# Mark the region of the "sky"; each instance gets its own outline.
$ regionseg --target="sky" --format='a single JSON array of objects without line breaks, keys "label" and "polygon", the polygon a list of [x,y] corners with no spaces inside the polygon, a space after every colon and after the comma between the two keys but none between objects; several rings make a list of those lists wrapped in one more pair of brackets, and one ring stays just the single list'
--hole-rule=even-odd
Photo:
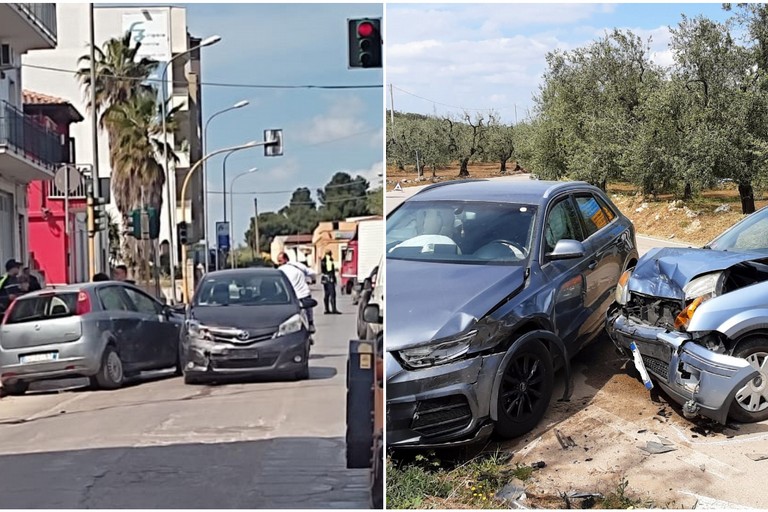
[{"label": "sky", "polygon": [[[460,114],[464,109],[497,110],[505,122],[523,121],[532,110],[546,64],[545,57],[549,51],[574,49],[601,37],[614,28],[630,29],[645,39],[651,37],[652,60],[661,64],[671,64],[672,55],[668,48],[670,33],[668,27],[677,25],[683,13],[690,17],[701,14],[717,21],[724,21],[731,15],[722,9],[722,3],[696,4],[617,4],[573,3],[560,4],[388,4],[386,15],[386,81],[393,86],[395,111],[442,115],[448,113]],[[387,94],[387,108],[392,108]]]},{"label": "sky", "polygon": [[[281,90],[202,86],[203,125],[212,114],[247,99],[249,106],[219,115],[209,125],[207,132],[207,152],[263,138],[263,129],[283,128],[284,157],[264,157],[263,147],[234,153],[227,160],[227,192],[234,177],[255,167],[260,170],[237,179],[235,184],[234,221],[235,242],[242,244],[254,207],[253,197],[258,197],[259,212],[275,211],[288,204],[292,191],[299,187],[309,187],[316,199],[315,190],[325,185],[337,171],[365,177],[374,187],[380,185],[383,166],[383,88],[343,90]],[[383,17],[382,4],[186,4],[188,31],[197,38],[220,34],[222,41],[201,51],[202,82],[294,85],[305,84],[330,85],[383,85],[383,72],[379,69],[348,69],[347,18]],[[220,155],[208,160],[208,180],[209,194],[209,232],[214,240],[215,221],[223,220],[222,165],[224,157]]]}]

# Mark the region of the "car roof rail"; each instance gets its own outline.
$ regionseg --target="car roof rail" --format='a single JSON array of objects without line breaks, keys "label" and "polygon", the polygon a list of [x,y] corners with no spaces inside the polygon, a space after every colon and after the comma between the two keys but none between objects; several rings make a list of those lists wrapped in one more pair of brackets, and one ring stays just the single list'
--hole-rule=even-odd
[{"label": "car roof rail", "polygon": [[574,188],[586,186],[589,187],[594,187],[594,186],[584,181],[567,181],[565,182],[559,182],[552,185],[543,193],[543,198],[548,198],[555,192],[562,190],[566,190]]},{"label": "car roof rail", "polygon": [[476,178],[472,179],[456,180],[451,180],[439,183],[432,184],[427,186],[423,189],[417,192],[414,196],[418,195],[425,192],[444,186],[454,184],[464,183],[471,182],[479,182],[488,181],[488,179]]}]

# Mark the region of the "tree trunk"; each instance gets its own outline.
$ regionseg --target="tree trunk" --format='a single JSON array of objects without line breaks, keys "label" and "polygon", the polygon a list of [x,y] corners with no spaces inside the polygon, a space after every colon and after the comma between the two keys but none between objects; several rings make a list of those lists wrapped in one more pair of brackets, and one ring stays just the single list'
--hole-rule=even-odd
[{"label": "tree trunk", "polygon": [[461,177],[465,178],[470,177],[470,174],[468,170],[468,164],[469,158],[465,158],[461,160],[461,164],[460,171],[458,176]]},{"label": "tree trunk", "polygon": [[431,167],[432,171],[432,178],[436,178],[436,165],[434,164],[433,163]]},{"label": "tree trunk", "polygon": [[507,169],[506,164],[508,159],[506,158],[502,158],[500,162],[500,173],[503,175],[505,175],[507,171]]},{"label": "tree trunk", "polygon": [[755,212],[755,205],[753,188],[750,181],[744,182],[739,182],[738,187],[739,192],[742,206],[742,214],[750,214]]},{"label": "tree trunk", "polygon": [[405,169],[404,165],[401,161],[397,163],[397,169],[400,171],[405,171]]},{"label": "tree trunk", "polygon": [[692,185],[688,182],[685,183],[683,199],[686,201],[692,199]]},{"label": "tree trunk", "polygon": [[600,182],[599,187],[603,192],[605,192],[607,191],[607,181],[608,180],[604,179]]}]

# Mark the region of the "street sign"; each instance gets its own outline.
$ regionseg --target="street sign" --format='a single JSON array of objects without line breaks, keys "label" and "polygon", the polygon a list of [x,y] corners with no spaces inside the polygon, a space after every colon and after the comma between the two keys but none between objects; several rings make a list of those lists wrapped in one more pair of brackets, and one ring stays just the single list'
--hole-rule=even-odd
[{"label": "street sign", "polygon": [[56,172],[54,178],[54,184],[59,191],[73,193],[82,185],[82,176],[80,172],[74,164],[63,164]]},{"label": "street sign", "polygon": [[264,131],[264,141],[268,143],[264,147],[264,156],[266,157],[283,156],[283,144],[282,129],[268,129]]},{"label": "street sign", "polygon": [[219,250],[225,251],[229,251],[230,247],[229,228],[229,222],[216,222],[217,243]]}]

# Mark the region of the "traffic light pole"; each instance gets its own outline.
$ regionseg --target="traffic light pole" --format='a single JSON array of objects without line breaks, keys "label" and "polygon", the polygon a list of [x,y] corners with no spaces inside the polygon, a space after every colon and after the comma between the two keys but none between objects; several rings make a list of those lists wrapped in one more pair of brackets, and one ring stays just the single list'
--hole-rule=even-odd
[{"label": "traffic light pole", "polygon": [[99,171],[98,130],[98,112],[96,92],[96,79],[95,36],[94,4],[90,3],[89,15],[90,35],[90,88],[91,96],[90,103],[91,107],[92,137],[93,169],[91,179],[91,193],[88,200],[90,204],[87,208],[88,246],[89,282],[96,272],[95,252],[95,225],[93,200],[95,188],[95,184],[98,183]]}]

